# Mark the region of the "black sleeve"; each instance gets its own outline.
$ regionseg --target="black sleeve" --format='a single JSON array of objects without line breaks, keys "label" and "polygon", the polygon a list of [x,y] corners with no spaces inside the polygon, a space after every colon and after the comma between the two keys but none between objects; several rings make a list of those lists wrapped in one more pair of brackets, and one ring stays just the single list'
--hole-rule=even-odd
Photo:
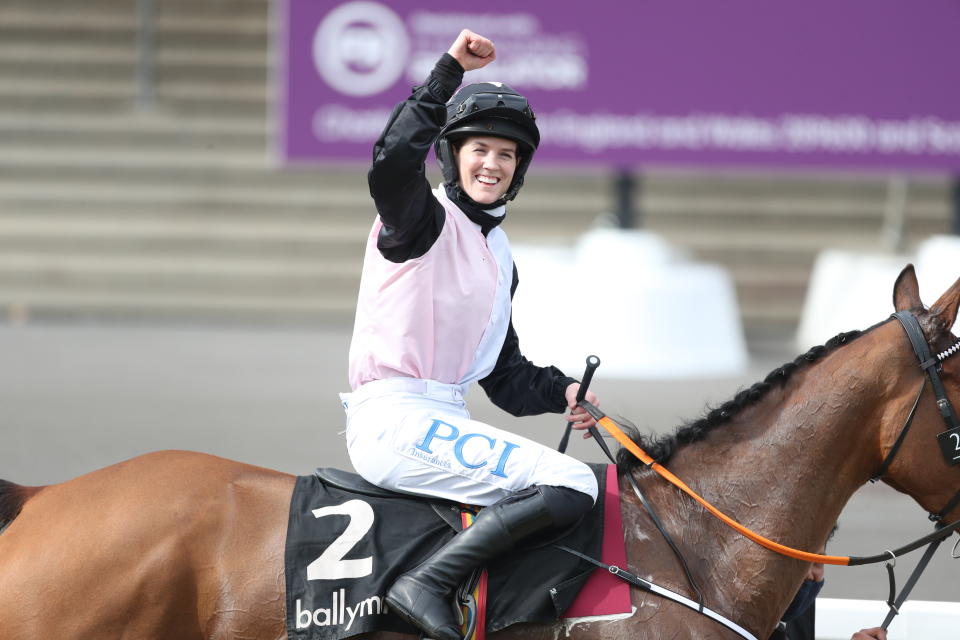
[{"label": "black sleeve", "polygon": [[430,149],[446,119],[446,103],[462,81],[463,67],[446,52],[437,63],[424,85],[415,87],[411,96],[395,107],[373,150],[373,162],[368,174],[368,184],[378,212],[384,225],[378,239],[378,248],[389,261],[400,262],[423,255],[433,244],[442,229],[445,217],[443,208],[433,196],[425,172],[425,162]]},{"label": "black sleeve", "polygon": [[[566,408],[565,390],[575,379],[567,376],[555,366],[541,367],[529,361],[521,354],[518,337],[511,320],[504,343],[493,371],[479,382],[481,386],[495,405],[515,416],[539,415],[545,413],[562,413]],[[511,297],[516,290],[519,281],[516,267],[514,264]]]}]

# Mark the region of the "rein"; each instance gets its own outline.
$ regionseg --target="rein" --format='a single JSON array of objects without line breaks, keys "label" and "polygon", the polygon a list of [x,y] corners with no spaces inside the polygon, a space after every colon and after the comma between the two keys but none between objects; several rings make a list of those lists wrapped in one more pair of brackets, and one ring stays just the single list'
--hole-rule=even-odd
[{"label": "rein", "polygon": [[956,529],[960,527],[960,519],[935,532],[897,549],[866,557],[846,556],[833,556],[806,552],[772,541],[742,525],[719,510],[699,495],[680,479],[654,460],[640,447],[623,432],[616,423],[597,408],[584,400],[581,404],[602,427],[624,447],[651,469],[699,503],[712,514],[726,524],[754,542],[774,552],[803,561],[846,566],[855,566],[880,562],[887,560],[892,556],[899,556],[910,552],[934,540],[946,538]]}]

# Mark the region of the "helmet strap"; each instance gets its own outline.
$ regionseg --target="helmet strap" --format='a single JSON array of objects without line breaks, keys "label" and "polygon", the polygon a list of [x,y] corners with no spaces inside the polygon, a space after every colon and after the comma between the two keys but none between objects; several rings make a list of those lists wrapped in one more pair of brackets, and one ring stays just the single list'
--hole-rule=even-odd
[{"label": "helmet strap", "polygon": [[496,216],[489,213],[489,209],[493,209],[506,205],[506,200],[503,196],[495,202],[487,205],[480,205],[466,194],[458,182],[445,182],[443,186],[448,197],[471,221],[479,225],[484,236],[488,235],[489,231],[501,224],[506,216]]}]

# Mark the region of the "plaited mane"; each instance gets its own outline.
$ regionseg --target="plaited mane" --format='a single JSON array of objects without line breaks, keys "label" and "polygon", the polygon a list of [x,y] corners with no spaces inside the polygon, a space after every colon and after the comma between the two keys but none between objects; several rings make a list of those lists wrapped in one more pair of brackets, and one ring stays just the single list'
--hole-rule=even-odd
[{"label": "plaited mane", "polygon": [[[712,409],[708,409],[706,415],[694,421],[683,424],[673,434],[652,438],[641,435],[633,425],[627,424],[622,426],[632,439],[655,460],[662,464],[668,462],[678,447],[701,440],[714,429],[727,423],[744,408],[754,405],[775,387],[782,388],[796,370],[804,367],[863,335],[879,324],[866,330],[841,333],[827,341],[824,345],[815,347],[793,360],[771,371],[763,380],[737,392],[733,398]],[[617,454],[618,469],[627,470],[642,466],[642,463],[627,450],[621,449]]]}]

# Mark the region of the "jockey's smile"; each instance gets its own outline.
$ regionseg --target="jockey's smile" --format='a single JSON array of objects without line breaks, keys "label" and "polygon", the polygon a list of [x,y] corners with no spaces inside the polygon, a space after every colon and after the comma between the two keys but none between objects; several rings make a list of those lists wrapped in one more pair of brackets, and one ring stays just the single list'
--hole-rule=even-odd
[{"label": "jockey's smile", "polygon": [[489,136],[468,137],[459,149],[457,157],[461,187],[468,196],[479,204],[490,204],[495,202],[505,194],[511,183],[518,162],[517,143],[511,140]]}]

